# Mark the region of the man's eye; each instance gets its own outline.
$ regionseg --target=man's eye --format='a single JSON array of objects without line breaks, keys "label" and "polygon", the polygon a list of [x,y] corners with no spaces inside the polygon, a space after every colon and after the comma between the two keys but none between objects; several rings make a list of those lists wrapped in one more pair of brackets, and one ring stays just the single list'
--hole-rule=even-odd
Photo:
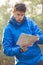
[{"label": "man's eye", "polygon": [[23,14],[20,16],[25,16]]},{"label": "man's eye", "polygon": [[16,14],[19,16],[21,14]]},{"label": "man's eye", "polygon": [[24,16],[24,14],[19,15],[21,14],[16,14],[19,16]]}]

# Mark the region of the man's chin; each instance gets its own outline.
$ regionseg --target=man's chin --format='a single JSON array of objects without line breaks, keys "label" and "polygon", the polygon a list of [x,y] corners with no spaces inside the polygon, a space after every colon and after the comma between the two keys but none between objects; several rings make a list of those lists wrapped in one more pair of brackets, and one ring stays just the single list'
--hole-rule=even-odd
[{"label": "man's chin", "polygon": [[20,23],[23,21],[18,21]]}]

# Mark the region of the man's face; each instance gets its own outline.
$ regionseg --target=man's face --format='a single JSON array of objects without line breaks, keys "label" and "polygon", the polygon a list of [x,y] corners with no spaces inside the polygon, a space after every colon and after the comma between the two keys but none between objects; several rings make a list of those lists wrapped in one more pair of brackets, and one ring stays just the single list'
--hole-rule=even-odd
[{"label": "man's face", "polygon": [[16,21],[20,23],[23,19],[25,15],[25,13],[20,11],[15,11],[14,13],[14,17]]}]

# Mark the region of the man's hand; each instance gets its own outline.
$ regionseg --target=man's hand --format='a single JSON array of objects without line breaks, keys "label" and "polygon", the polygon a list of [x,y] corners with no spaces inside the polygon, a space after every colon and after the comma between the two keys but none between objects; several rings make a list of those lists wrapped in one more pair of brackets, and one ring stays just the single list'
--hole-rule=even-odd
[{"label": "man's hand", "polygon": [[26,51],[28,46],[32,46],[34,43],[35,42],[39,40],[39,37],[37,36],[34,37],[36,38],[31,41],[29,42],[31,43],[26,43],[22,45],[20,51],[21,49],[21,53],[22,52]]},{"label": "man's hand", "polygon": [[23,44],[20,49],[21,52],[25,52],[27,50],[28,44]]},{"label": "man's hand", "polygon": [[34,38],[30,38],[30,42],[25,46],[33,46],[34,43],[39,40],[39,37],[37,36],[32,37]]}]

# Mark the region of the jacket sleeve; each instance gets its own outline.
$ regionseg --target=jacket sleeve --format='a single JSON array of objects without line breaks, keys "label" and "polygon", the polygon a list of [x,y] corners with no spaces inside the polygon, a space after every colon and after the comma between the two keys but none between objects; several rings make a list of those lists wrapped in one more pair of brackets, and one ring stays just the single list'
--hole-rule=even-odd
[{"label": "jacket sleeve", "polygon": [[43,44],[43,34],[41,30],[38,26],[34,21],[31,21],[31,25],[32,33],[33,35],[37,35],[39,37],[39,41],[38,42],[37,40],[38,44]]},{"label": "jacket sleeve", "polygon": [[21,54],[20,53],[20,47],[18,46],[13,46],[12,39],[12,35],[10,29],[6,28],[5,29],[3,34],[2,43],[2,47],[4,54],[8,56],[13,56]]}]

